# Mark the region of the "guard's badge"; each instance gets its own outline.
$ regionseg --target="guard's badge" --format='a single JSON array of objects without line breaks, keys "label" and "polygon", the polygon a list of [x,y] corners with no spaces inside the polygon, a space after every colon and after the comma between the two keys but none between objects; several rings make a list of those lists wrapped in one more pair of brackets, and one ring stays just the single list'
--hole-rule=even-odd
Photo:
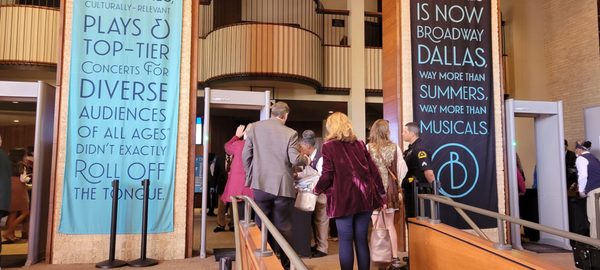
[{"label": "guard's badge", "polygon": [[427,157],[427,153],[425,151],[422,151],[418,152],[418,158],[420,159],[425,158]]}]

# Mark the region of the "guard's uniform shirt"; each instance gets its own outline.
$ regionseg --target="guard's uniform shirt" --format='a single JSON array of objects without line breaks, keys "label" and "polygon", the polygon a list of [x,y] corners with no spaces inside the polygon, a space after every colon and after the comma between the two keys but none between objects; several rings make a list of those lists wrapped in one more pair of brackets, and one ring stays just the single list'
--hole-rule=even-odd
[{"label": "guard's uniform shirt", "polygon": [[411,184],[409,183],[415,180],[421,183],[427,183],[424,173],[424,171],[432,169],[431,168],[430,154],[425,148],[420,137],[416,141],[409,145],[407,150],[404,153],[404,158],[407,165],[408,171],[405,178],[403,182],[403,186]]},{"label": "guard's uniform shirt", "polygon": [[406,209],[406,217],[415,217],[416,211],[415,207],[416,205],[416,198],[414,194],[414,186],[417,182],[421,193],[431,193],[430,186],[425,177],[424,172],[431,169],[430,153],[426,149],[421,138],[419,138],[407,147],[409,148],[403,153],[405,161],[407,165],[408,171],[402,183],[402,186],[404,194],[404,202]]}]

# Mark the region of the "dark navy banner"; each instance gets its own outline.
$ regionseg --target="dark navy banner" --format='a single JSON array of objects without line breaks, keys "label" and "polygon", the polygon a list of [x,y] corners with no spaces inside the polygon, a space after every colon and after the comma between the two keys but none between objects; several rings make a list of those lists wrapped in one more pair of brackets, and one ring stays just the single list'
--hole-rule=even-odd
[{"label": "dark navy banner", "polygon": [[[459,202],[497,212],[497,202],[492,71],[491,20],[491,9],[490,0],[411,0],[412,67],[413,77],[413,101],[414,119],[420,126],[423,140],[429,149],[436,177],[440,183],[440,194],[450,197]],[[463,228],[469,227],[452,208],[441,207],[441,216],[444,223]],[[497,227],[496,220],[470,215],[479,226],[484,228]]]}]

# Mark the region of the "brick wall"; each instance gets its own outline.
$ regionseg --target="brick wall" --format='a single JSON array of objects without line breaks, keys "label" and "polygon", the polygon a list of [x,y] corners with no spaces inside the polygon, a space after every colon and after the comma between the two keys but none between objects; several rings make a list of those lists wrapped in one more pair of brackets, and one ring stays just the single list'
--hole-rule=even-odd
[{"label": "brick wall", "polygon": [[599,52],[597,0],[549,0],[547,4],[547,13],[549,17],[546,32],[545,52],[547,65],[548,79],[547,84],[551,100],[563,100],[565,137],[571,142],[585,137],[583,109],[587,107],[600,105],[600,56]]},{"label": "brick wall", "polygon": [[563,101],[565,136],[572,146],[575,140],[585,138],[584,127],[583,108],[600,105],[600,52],[598,33],[597,0],[506,0],[501,2],[501,8],[505,25],[508,82],[505,84],[508,92],[518,99],[534,100]]}]

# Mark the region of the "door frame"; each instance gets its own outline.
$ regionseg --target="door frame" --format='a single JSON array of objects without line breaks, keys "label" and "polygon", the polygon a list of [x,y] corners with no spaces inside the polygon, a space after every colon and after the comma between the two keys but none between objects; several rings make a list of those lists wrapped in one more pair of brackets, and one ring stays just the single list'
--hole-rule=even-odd
[{"label": "door frame", "polygon": [[[260,120],[265,120],[269,118],[271,101],[270,98],[270,91],[258,92],[230,90],[213,89],[207,88],[204,89],[204,107],[203,130],[202,134],[203,142],[203,157],[208,157],[210,138],[210,108],[237,109],[256,110],[260,110]],[[202,188],[201,221],[200,258],[206,258],[206,227],[207,205],[207,192],[204,192],[207,186],[209,161],[208,158],[203,158],[202,171]]]},{"label": "door frame", "polygon": [[[539,223],[548,226],[567,231],[569,230],[566,185],[564,143],[564,131],[562,101],[552,102],[519,100],[509,99],[505,101],[506,141],[508,145],[506,149],[507,154],[508,194],[511,217],[520,218],[517,175],[515,123],[515,117],[527,117],[534,118],[536,145],[536,170],[538,178],[538,203]],[[549,234],[544,232],[540,232],[540,243],[548,244],[570,250],[570,245],[568,239]],[[520,231],[520,225],[512,223],[510,232],[513,248],[522,249]]]},{"label": "door frame", "polygon": [[35,172],[32,177],[31,205],[30,209],[28,249],[26,265],[31,265],[40,261],[46,257],[47,250],[50,239],[50,232],[52,221],[52,216],[53,208],[51,203],[52,199],[51,197],[53,186],[53,181],[52,176],[55,169],[55,158],[53,154],[56,151],[54,141],[57,124],[56,117],[56,105],[58,98],[56,88],[42,81],[30,82],[0,81],[0,99],[7,100],[23,100],[36,102],[36,113],[34,143],[35,150],[33,171]]}]

